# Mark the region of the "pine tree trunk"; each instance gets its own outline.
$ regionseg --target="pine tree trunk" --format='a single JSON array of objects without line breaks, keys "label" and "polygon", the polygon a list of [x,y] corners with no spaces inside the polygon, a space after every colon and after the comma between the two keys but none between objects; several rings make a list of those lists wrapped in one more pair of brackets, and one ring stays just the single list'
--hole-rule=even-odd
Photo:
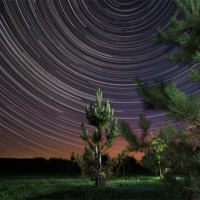
[{"label": "pine tree trunk", "polygon": [[97,175],[96,180],[96,186],[99,186],[100,184],[100,158],[99,147],[99,143],[98,141],[97,152],[97,172],[96,177]]},{"label": "pine tree trunk", "polygon": [[[98,140],[97,151],[97,167],[96,171],[97,171],[96,175],[96,179],[95,184],[97,187],[101,185],[100,178],[101,167],[101,163],[100,158],[101,160],[100,155],[100,143]],[[99,131],[98,136],[98,138],[100,134],[101,134]],[[99,141],[99,138],[98,139]]]},{"label": "pine tree trunk", "polygon": [[158,162],[159,164],[159,172],[160,178],[163,178],[163,175],[161,165],[160,161]]}]

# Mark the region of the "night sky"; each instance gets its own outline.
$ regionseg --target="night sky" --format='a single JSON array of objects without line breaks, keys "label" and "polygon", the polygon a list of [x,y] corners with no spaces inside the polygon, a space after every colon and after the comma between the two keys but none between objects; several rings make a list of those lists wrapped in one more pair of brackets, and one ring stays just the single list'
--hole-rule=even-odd
[{"label": "night sky", "polygon": [[[177,49],[166,44],[156,44],[151,41],[156,37],[156,30],[159,26],[166,30],[170,25],[170,18],[175,15],[181,17],[180,13],[173,0],[38,0],[0,0],[1,18],[1,73],[0,86],[1,90],[0,147],[0,157],[22,158],[43,157],[57,157],[68,158],[71,152],[79,153],[83,152],[84,143],[80,137],[81,131],[80,127],[83,122],[88,129],[92,131],[93,127],[87,124],[85,109],[87,105],[94,103],[96,90],[100,87],[103,92],[103,100],[109,100],[111,107],[115,109],[115,115],[120,123],[123,119],[130,124],[139,136],[138,120],[139,115],[145,113],[147,118],[152,122],[151,131],[154,133],[166,123],[171,121],[164,112],[143,111],[141,103],[141,97],[137,94],[133,79],[138,77],[145,82],[153,84],[155,79],[160,79],[164,81],[174,81],[185,93],[194,94],[199,93],[198,84],[192,83],[187,77],[188,70],[196,65],[187,65],[183,63],[171,63],[165,58]],[[123,138],[118,138],[114,146],[110,151],[110,155],[117,155],[127,144]],[[180,122],[170,122],[179,126]]]}]

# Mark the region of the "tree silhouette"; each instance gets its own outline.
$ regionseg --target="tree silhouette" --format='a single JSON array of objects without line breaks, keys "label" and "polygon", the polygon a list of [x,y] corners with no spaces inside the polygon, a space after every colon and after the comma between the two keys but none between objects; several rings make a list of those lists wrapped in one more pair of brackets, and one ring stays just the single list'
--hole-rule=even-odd
[{"label": "tree silhouette", "polygon": [[[118,135],[117,119],[115,118],[114,117],[114,109],[111,109],[110,106],[109,102],[107,100],[105,105],[102,104],[102,93],[100,89],[98,89],[96,93],[96,104],[92,105],[86,107],[86,116],[89,124],[94,126],[95,128],[94,132],[93,133],[89,133],[87,129],[85,128],[84,124],[81,125],[82,133],[81,137],[85,142],[86,140],[88,148],[93,152],[95,159],[95,168],[96,174],[95,185],[97,186],[101,185],[100,178],[100,173],[102,173],[102,168],[101,157],[105,150],[112,146],[115,140]],[[102,136],[103,132],[105,132],[105,141]]]}]

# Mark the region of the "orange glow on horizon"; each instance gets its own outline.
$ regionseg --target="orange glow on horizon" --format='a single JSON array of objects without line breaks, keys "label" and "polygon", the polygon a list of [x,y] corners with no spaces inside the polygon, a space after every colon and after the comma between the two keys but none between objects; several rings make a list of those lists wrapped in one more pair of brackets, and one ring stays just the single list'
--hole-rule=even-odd
[{"label": "orange glow on horizon", "polygon": [[[1,151],[0,154],[0,158],[38,158],[38,157],[47,159],[52,158],[70,159],[70,155],[74,152],[76,156],[76,154],[83,154],[84,152],[84,145],[83,143],[83,148],[80,148],[68,146],[64,148],[65,149],[59,152],[55,152],[52,154],[51,152],[47,152],[47,153],[41,155],[31,152],[31,150],[26,152],[26,153],[31,156],[28,156],[24,154],[20,154],[16,155],[9,151]],[[116,157],[124,150],[125,150],[128,143],[122,138],[120,137],[118,137],[115,142],[113,146],[106,151],[109,155],[111,157]],[[133,157],[139,162],[141,161],[143,156],[144,156],[144,153],[138,152],[132,152],[126,154]]]}]

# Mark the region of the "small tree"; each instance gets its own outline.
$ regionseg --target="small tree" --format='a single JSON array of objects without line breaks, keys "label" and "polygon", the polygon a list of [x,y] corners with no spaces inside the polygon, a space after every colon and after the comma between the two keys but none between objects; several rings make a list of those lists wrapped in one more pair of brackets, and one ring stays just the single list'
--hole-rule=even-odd
[{"label": "small tree", "polygon": [[88,167],[86,162],[84,162],[83,157],[82,155],[78,154],[77,153],[76,160],[76,161],[81,171],[81,176],[84,177],[87,173],[86,174],[87,169],[86,171],[87,167]]},{"label": "small tree", "polygon": [[[83,123],[81,127],[82,131],[81,139],[82,138],[85,142],[86,140],[89,149],[93,152],[94,152],[95,158],[95,169],[96,173],[95,184],[97,186],[101,185],[100,178],[100,173],[102,172],[102,168],[101,157],[102,155],[106,150],[107,149],[112,146],[115,140],[118,135],[117,119],[115,118],[114,117],[114,109],[111,109],[110,106],[109,102],[107,100],[105,105],[102,105],[102,93],[100,89],[99,88],[96,94],[96,104],[92,105],[86,107],[86,116],[89,123],[91,125],[95,126],[95,129],[93,133],[89,133],[87,129],[85,127]],[[103,130],[105,133],[105,140],[103,140],[102,133],[103,135]]]},{"label": "small tree", "polygon": [[[126,151],[124,150],[119,154],[117,155],[119,156],[112,158],[112,165],[115,171],[117,176],[119,176],[119,171],[121,166],[123,166],[123,169],[124,169],[124,162],[126,157],[125,158],[126,154]],[[123,170],[123,176],[125,176],[125,174],[124,170]]]},{"label": "small tree", "polygon": [[160,178],[163,178],[163,169],[165,166],[166,160],[166,156],[165,156],[167,151],[167,147],[168,147],[166,142],[163,138],[159,137],[159,135],[156,137],[153,136],[153,133],[151,136],[151,140],[148,144],[148,145],[145,157],[144,156],[143,163],[145,167],[152,169],[154,165],[159,171]]}]

